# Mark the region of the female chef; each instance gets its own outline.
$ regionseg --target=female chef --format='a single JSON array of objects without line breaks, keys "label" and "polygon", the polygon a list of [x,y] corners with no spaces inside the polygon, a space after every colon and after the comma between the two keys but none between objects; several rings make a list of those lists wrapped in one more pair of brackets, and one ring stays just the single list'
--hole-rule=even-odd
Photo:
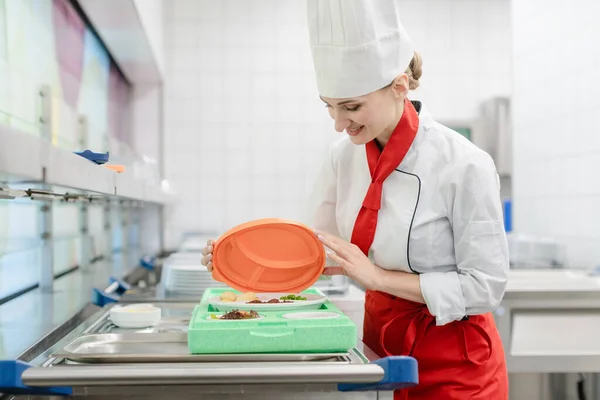
[{"label": "female chef", "polygon": [[[407,100],[408,91],[418,86],[421,73],[421,59],[414,51],[410,39],[400,22],[397,2],[390,0],[308,0],[309,35],[319,94],[335,123],[335,129],[347,135],[331,145],[313,194],[313,225],[324,245],[333,251],[329,256],[338,266],[326,268],[326,274],[345,274],[368,290],[366,294],[363,342],[380,356],[409,355],[417,359],[419,368],[419,386],[395,392],[394,399],[508,399],[508,382],[503,347],[491,313],[502,300],[507,280],[508,253],[502,218],[498,178],[494,163],[488,155],[457,133],[435,122],[420,102]],[[211,241],[204,251],[203,264],[211,267]]]}]

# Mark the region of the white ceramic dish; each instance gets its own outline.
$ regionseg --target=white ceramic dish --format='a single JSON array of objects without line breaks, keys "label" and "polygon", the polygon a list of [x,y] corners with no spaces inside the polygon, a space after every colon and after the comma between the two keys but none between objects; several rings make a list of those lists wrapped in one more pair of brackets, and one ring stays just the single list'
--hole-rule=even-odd
[{"label": "white ceramic dish", "polygon": [[288,319],[304,320],[309,319],[335,319],[340,317],[340,314],[331,312],[317,311],[312,312],[298,312],[285,314],[281,317]]},{"label": "white ceramic dish", "polygon": [[[258,304],[254,303],[248,304],[247,301],[239,301],[230,302],[221,300],[220,296],[216,296],[209,299],[209,303],[215,307],[220,311],[229,311],[235,309],[249,311],[247,310],[264,311],[280,311],[303,310],[315,310],[320,308],[322,304],[327,301],[327,296],[313,294],[300,295],[307,298],[307,300],[294,300],[290,303],[270,303]],[[257,293],[257,297],[264,302],[272,299],[280,299],[280,297],[289,295],[291,293]]]},{"label": "white ceramic dish", "polygon": [[113,307],[110,312],[110,319],[115,325],[121,328],[143,328],[152,326],[161,320],[161,309],[149,304],[132,304],[130,305]]}]

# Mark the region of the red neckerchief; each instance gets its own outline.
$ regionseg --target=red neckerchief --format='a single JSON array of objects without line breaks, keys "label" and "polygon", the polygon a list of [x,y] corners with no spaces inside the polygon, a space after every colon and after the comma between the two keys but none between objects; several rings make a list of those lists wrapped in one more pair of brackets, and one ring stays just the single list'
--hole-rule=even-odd
[{"label": "red neckerchief", "polygon": [[381,204],[383,182],[401,163],[413,142],[419,126],[419,117],[417,111],[409,100],[405,99],[404,111],[400,120],[383,150],[381,152],[375,139],[365,145],[367,158],[371,176],[371,182],[353,228],[351,242],[359,247],[366,256],[374,239],[378,218],[378,214]]}]

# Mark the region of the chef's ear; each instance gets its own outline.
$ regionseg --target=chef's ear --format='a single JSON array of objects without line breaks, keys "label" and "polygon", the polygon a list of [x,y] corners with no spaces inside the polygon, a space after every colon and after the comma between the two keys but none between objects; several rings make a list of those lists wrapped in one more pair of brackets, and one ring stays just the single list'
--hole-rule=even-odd
[{"label": "chef's ear", "polygon": [[400,100],[404,100],[408,93],[409,89],[409,78],[406,73],[402,73],[396,77],[390,86],[393,94],[396,99]]}]

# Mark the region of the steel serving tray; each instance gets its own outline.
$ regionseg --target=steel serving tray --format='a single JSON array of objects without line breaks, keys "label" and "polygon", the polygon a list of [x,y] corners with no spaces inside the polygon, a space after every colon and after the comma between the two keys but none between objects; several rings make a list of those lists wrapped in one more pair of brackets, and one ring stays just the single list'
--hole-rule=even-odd
[{"label": "steel serving tray", "polygon": [[77,337],[67,345],[59,352],[53,353],[52,356],[78,362],[93,363],[186,362],[251,362],[284,361],[311,361],[341,363],[350,363],[350,353],[307,353],[283,354],[279,353],[243,354],[205,354],[194,355],[189,352],[186,333],[104,333],[102,334],[88,334]]}]

